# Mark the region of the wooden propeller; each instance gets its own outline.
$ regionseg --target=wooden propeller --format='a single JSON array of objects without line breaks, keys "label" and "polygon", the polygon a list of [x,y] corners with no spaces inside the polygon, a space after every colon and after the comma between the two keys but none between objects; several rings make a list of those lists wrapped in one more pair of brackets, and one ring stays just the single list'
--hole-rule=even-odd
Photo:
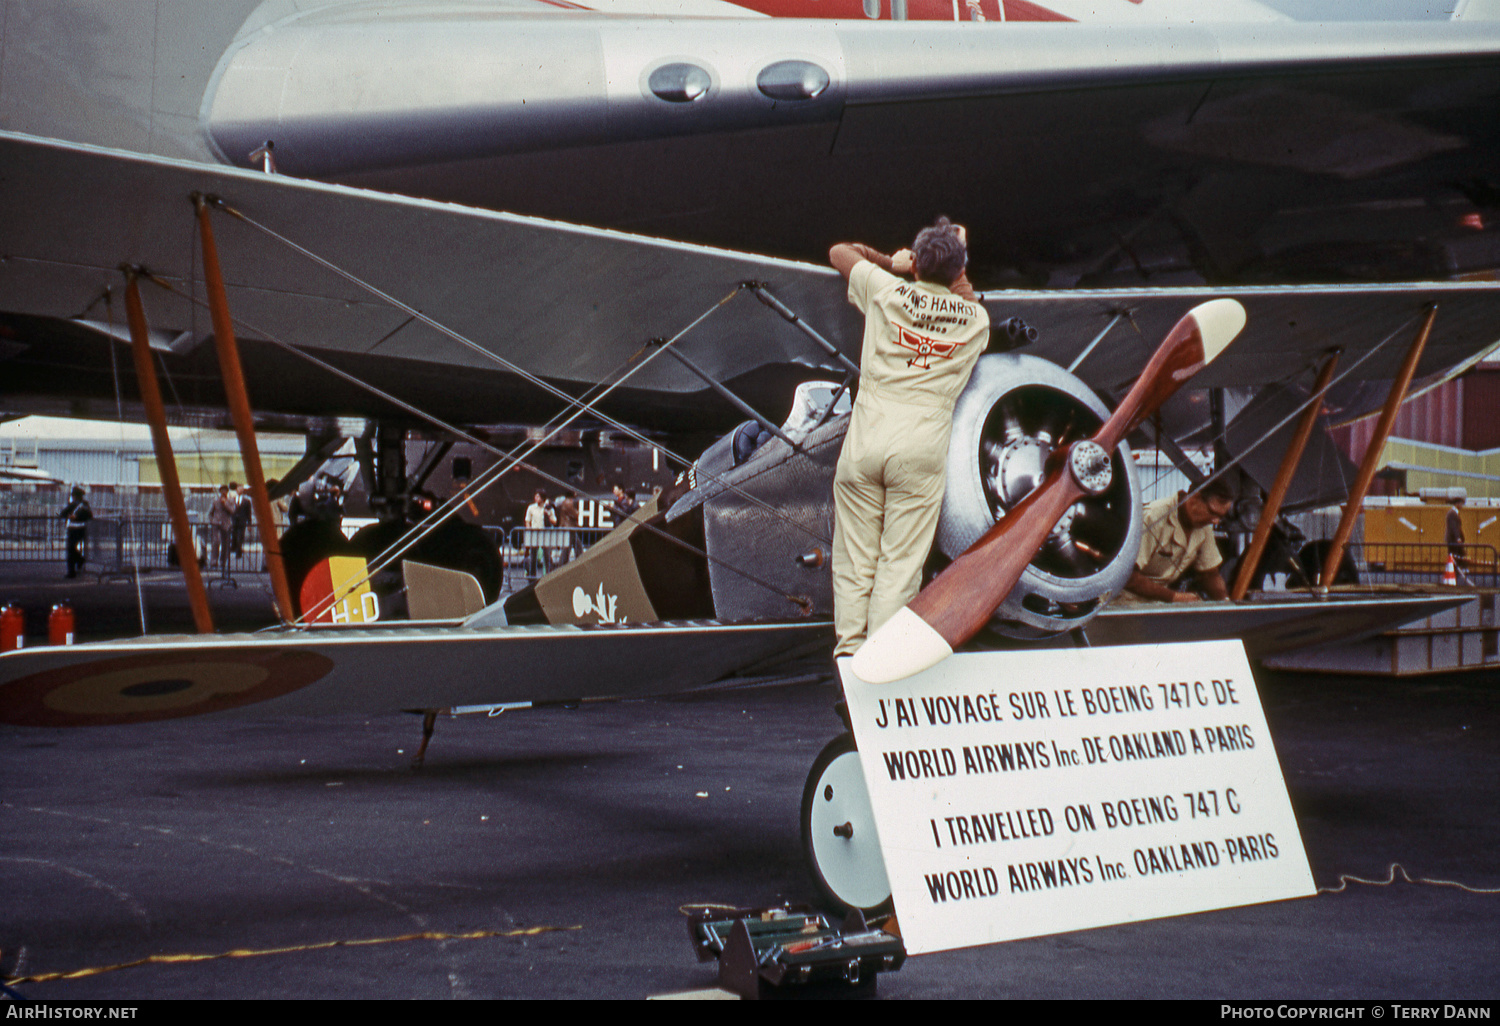
[{"label": "wooden propeller", "polygon": [[891,619],[875,631],[853,657],[852,669],[858,678],[871,683],[891,683],[936,665],[981,629],[1012,590],[1063,514],[1072,504],[1093,493],[1099,479],[1108,487],[1107,463],[1121,441],[1187,381],[1221,353],[1242,329],[1247,319],[1242,305],[1231,299],[1218,299],[1193,308],[1169,333],[1123,401],[1092,439],[1074,443],[1054,454],[1047,477]]}]

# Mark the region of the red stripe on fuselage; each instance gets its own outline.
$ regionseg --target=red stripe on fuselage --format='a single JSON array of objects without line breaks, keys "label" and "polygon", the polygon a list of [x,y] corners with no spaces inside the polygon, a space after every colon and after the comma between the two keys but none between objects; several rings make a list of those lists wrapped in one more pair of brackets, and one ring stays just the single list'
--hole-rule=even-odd
[{"label": "red stripe on fuselage", "polygon": [[[863,0],[732,0],[738,6],[777,18],[850,19],[865,19]],[[1073,19],[1025,0],[1005,0],[1004,21],[1069,21]],[[907,0],[907,20],[953,20],[954,0]],[[981,0],[981,9],[986,19],[992,22],[1001,21],[997,0]],[[890,19],[890,0],[881,0],[881,20]],[[968,7],[962,0],[958,0],[959,19],[969,21]]]}]

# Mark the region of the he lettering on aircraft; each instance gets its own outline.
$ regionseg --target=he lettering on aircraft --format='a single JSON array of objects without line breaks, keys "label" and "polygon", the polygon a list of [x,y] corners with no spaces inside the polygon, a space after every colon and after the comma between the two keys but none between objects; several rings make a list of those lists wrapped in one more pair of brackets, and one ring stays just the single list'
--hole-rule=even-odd
[{"label": "he lettering on aircraft", "polygon": [[1120,598],[1125,601],[1151,600],[1169,602],[1199,601],[1201,596],[1195,591],[1176,591],[1177,583],[1191,570],[1197,586],[1211,599],[1227,600],[1228,592],[1219,570],[1222,561],[1213,530],[1233,505],[1233,491],[1225,481],[1215,479],[1196,495],[1179,492],[1176,497],[1158,500],[1146,506],[1141,546],[1134,570]]},{"label": "he lettering on aircraft", "polygon": [[[859,389],[837,467],[834,486],[835,528],[833,550],[835,657],[852,655],[869,635],[916,595],[940,514],[953,406],[988,340],[989,318],[966,278],[966,230],[942,218],[918,235],[911,248],[888,256],[860,243],[841,243],[830,250],[830,262],[848,281],[848,300],[865,314]],[[914,283],[897,276],[914,272]]]}]

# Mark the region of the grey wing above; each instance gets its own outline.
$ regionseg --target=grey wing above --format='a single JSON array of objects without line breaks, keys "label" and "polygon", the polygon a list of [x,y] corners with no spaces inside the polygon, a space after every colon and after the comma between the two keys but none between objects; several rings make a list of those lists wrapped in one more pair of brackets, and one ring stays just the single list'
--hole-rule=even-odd
[{"label": "grey wing above", "polygon": [[[849,357],[857,361],[861,326],[836,273],[825,267],[234,169],[0,133],[0,209],[5,223],[4,270],[0,277],[0,358],[6,370],[1,398],[14,411],[105,398],[113,414],[108,338],[122,338],[121,266],[136,265],[162,284],[146,288],[147,312],[163,364],[191,384],[184,403],[220,404],[203,292],[192,195],[208,193],[234,212],[215,215],[217,240],[250,376],[252,402],[268,414],[379,416],[392,410],[381,400],[296,359],[293,350],[311,352],[419,407],[459,423],[542,422],[566,405],[533,378],[569,393],[615,385],[600,408],[635,424],[668,431],[725,429],[743,418],[681,364],[654,356],[655,343],[681,335],[673,347],[781,422],[795,381],[843,371],[796,326],[740,291],[745,282],[759,282]],[[1488,351],[1500,336],[1500,284],[1469,283],[998,292],[985,297],[996,325],[1018,316],[1038,330],[1030,351],[1068,367],[1107,397],[1133,378],[1166,328],[1198,301],[1227,294],[1243,301],[1250,316],[1245,332],[1198,384],[1206,387],[1266,388],[1307,382],[1328,349],[1344,351],[1340,384],[1329,400],[1350,416],[1375,407],[1428,306],[1439,308],[1418,379],[1430,385]]]}]

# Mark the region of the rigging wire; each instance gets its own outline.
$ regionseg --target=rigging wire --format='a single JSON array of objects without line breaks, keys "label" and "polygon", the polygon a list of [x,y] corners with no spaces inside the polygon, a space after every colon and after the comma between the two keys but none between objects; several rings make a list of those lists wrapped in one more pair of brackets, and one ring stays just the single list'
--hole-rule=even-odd
[{"label": "rigging wire", "polygon": [[[112,340],[109,350],[120,437],[120,446],[116,453],[115,465],[116,487],[116,506],[119,507],[119,491],[122,485],[121,475],[122,453],[125,445],[123,403],[116,347]],[[139,618],[143,637],[149,632],[140,571],[138,545],[130,545],[131,557],[137,593]],[[114,339],[115,329],[111,289],[106,286],[104,298],[110,337]],[[125,516],[121,515],[116,529],[123,534],[126,522]]]},{"label": "rigging wire", "polygon": [[[585,403],[516,364],[342,268],[230,206],[219,197],[205,197],[209,205],[226,213],[290,248],[326,269],[465,347],[488,361],[492,362],[561,400],[570,407],[581,405],[588,412],[613,428],[646,445],[657,445],[636,429],[610,416],[591,404]],[[694,462],[658,444],[661,450],[686,468]]]},{"label": "rigging wire", "polygon": [[[1417,321],[1419,315],[1414,315],[1390,333],[1374,347],[1351,363],[1322,389],[1310,395],[1252,443],[1221,467],[1215,468],[1202,482],[1186,491],[1184,498],[1199,494],[1210,484],[1244,461],[1248,455],[1267,441],[1316,402],[1320,402],[1333,387],[1341,382],[1393,340],[1405,329]],[[1209,445],[1214,446],[1227,439],[1227,425],[1226,430],[1210,440]],[[1306,372],[1305,366],[1282,381],[1287,382]],[[1153,487],[1166,477],[1166,471],[1157,475],[1152,483]]]},{"label": "rigging wire", "polygon": [[[360,580],[345,585],[349,590],[370,580],[462,508],[467,500],[481,493],[506,473],[521,465],[534,474],[565,489],[572,489],[569,483],[523,461],[556,434],[591,408],[576,404],[570,415],[546,435],[521,452],[525,444],[507,452],[394,396],[239,318],[235,318],[235,323],[265,338],[273,344],[313,364],[427,422],[497,456],[500,460],[428,515],[382,554]],[[793,595],[742,568],[704,551],[650,523],[638,520],[638,525],[691,553],[723,567],[806,610],[810,605],[805,597]],[[737,287],[671,339],[660,346],[623,377],[603,390],[600,397],[619,386],[741,291]],[[184,295],[172,283],[143,271],[144,277],[180,297]],[[325,603],[303,613],[296,622],[304,623],[310,618],[321,614],[334,601],[331,596]],[[740,491],[737,485],[724,482],[731,490]],[[201,302],[195,297],[184,297],[195,303]]]},{"label": "rigging wire", "polygon": [[[207,204],[248,225],[427,326],[563,401],[570,408],[579,408],[636,441],[656,448],[685,470],[695,462],[650,439],[636,429],[606,414],[595,405],[599,399],[577,398],[398,299],[229,205],[220,197],[204,197]],[[725,483],[728,488],[747,501],[824,544],[831,544],[830,540],[768,503],[744,491],[737,485]],[[706,317],[707,312],[673,338],[674,342]],[[738,288],[708,312],[723,305],[742,289]],[[658,348],[665,351],[670,345],[662,344]],[[632,359],[638,358],[645,346]]]}]

